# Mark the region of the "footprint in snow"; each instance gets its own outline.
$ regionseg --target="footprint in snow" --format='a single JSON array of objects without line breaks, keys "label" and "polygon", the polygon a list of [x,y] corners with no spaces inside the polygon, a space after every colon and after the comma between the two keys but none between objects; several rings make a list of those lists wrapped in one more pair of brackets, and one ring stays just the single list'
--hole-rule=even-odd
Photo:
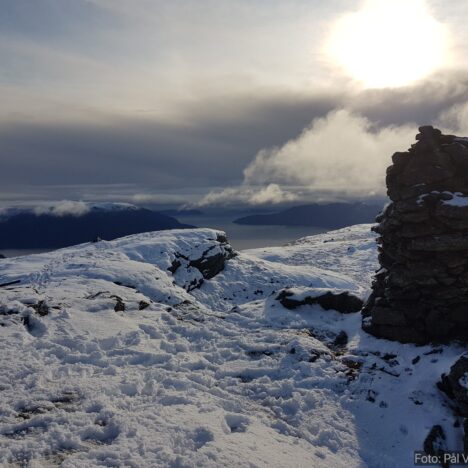
[{"label": "footprint in snow", "polygon": [[164,335],[159,332],[155,327],[150,325],[140,324],[139,327],[142,331],[148,335],[150,339],[159,339],[163,338]]},{"label": "footprint in snow", "polygon": [[205,428],[201,427],[195,429],[191,435],[194,445],[196,450],[198,450],[208,443],[214,440],[214,434],[209,430]]},{"label": "footprint in snow", "polygon": [[93,426],[89,426],[84,429],[81,434],[81,440],[90,443],[94,445],[108,445],[112,444],[115,439],[119,436],[121,431],[119,425],[111,420],[99,419],[101,420],[97,420]]},{"label": "footprint in snow", "polygon": [[250,419],[245,416],[238,414],[226,414],[224,420],[223,425],[223,429],[226,434],[232,433],[245,433],[250,423]]}]

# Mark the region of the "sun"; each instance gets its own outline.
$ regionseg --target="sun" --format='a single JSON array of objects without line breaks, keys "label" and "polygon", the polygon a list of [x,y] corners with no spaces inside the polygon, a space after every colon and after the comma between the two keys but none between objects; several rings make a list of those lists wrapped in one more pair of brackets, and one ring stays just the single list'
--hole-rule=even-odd
[{"label": "sun", "polygon": [[432,16],[423,0],[368,0],[359,11],[345,15],[337,21],[327,43],[327,51],[334,61],[350,75],[368,88],[398,87],[408,85],[427,76],[444,64],[447,56],[447,33],[443,25]]}]

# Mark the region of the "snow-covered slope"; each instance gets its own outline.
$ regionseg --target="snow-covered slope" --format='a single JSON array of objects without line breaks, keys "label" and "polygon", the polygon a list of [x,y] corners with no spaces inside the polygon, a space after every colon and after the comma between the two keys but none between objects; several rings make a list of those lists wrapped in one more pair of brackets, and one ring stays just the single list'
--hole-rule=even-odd
[{"label": "snow-covered slope", "polygon": [[453,427],[453,419],[434,383],[462,351],[454,347],[416,347],[374,339],[360,330],[360,313],[346,314],[323,310],[319,305],[287,310],[275,298],[284,287],[312,291],[347,291],[365,297],[376,262],[375,242],[367,224],[302,239],[285,247],[244,251],[234,256],[222,233],[208,229],[166,231],[136,235],[109,242],[86,244],[40,255],[0,260],[0,283],[21,282],[0,288],[1,361],[0,374],[0,461],[4,466],[123,467],[194,467],[247,466],[270,467],[412,467],[412,452],[419,449],[432,424],[441,424],[447,432],[450,449],[461,449],[459,429]]}]

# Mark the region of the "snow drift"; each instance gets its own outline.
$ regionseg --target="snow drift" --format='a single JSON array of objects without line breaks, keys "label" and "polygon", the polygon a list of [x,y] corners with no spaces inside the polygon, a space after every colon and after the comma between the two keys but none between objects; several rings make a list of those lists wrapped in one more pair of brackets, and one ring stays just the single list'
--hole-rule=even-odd
[{"label": "snow drift", "polygon": [[327,291],[366,298],[376,259],[375,241],[368,224],[306,238],[284,247],[233,252],[223,233],[209,229],[167,231],[135,235],[109,242],[89,243],[44,254],[0,261],[0,283],[15,283],[0,288],[1,361],[0,374],[0,462],[6,466],[121,467],[163,466],[172,467],[266,466],[279,467],[412,467],[412,451],[421,449],[426,435],[435,423],[444,427],[450,449],[461,449],[460,430],[435,383],[462,351],[456,347],[418,347],[374,339],[360,330],[360,313],[341,314],[314,304],[288,310],[277,300],[280,290],[306,291],[309,296]]}]

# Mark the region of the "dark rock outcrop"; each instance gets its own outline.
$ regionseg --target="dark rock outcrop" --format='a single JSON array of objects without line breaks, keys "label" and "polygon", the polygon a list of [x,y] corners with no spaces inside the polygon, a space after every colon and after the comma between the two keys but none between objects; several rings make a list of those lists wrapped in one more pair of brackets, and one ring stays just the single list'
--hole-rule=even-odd
[{"label": "dark rock outcrop", "polygon": [[372,293],[363,310],[363,329],[376,336],[400,341],[422,344],[430,342],[447,342],[454,339],[468,341],[468,139],[442,134],[439,130],[427,126],[420,127],[417,142],[408,151],[395,153],[392,158],[393,164],[387,170],[387,187],[391,202],[377,219],[378,225],[372,229],[379,234],[379,260],[382,268],[376,273]]},{"label": "dark rock outcrop", "polygon": [[438,384],[439,389],[446,393],[447,396],[454,402],[456,411],[459,415],[468,418],[468,355],[462,355],[450,369],[449,374],[443,374],[441,380]]},{"label": "dark rock outcrop", "polygon": [[177,271],[180,266],[182,265],[180,261],[176,259],[174,259],[171,264],[171,266],[166,269],[171,272],[173,274]]},{"label": "dark rock outcrop", "polygon": [[114,295],[110,297],[116,300],[116,303],[114,307],[114,311],[117,312],[123,312],[127,309],[126,308],[125,304],[121,297]]},{"label": "dark rock outcrop", "polygon": [[348,336],[346,332],[342,330],[336,336],[332,344],[333,344],[334,347],[343,347],[347,345],[348,341]]},{"label": "dark rock outcrop", "polygon": [[167,268],[177,280],[180,273],[182,281],[177,283],[189,292],[200,287],[204,282],[204,280],[208,280],[214,277],[224,269],[227,261],[235,257],[237,254],[233,249],[224,233],[218,232],[215,239],[210,239],[204,251],[196,254],[184,253],[177,251],[172,254],[173,258],[169,267]]},{"label": "dark rock outcrop", "polygon": [[300,295],[303,297],[297,297],[293,291],[286,289],[279,293],[276,299],[286,308],[291,310],[301,306],[319,304],[324,310],[335,310],[342,313],[349,313],[361,311],[364,302],[359,298],[346,291],[341,293],[334,293],[329,291],[323,294],[315,295]]},{"label": "dark rock outcrop", "polygon": [[[226,261],[236,256],[236,254],[229,243],[227,237],[222,234],[218,234],[214,245],[205,251],[200,258],[193,260],[193,259],[189,261],[189,266],[198,269],[201,273],[204,279],[211,279],[224,269]],[[217,252],[216,250],[221,250]]]},{"label": "dark rock outcrop", "polygon": [[205,254],[199,259],[194,260],[190,261],[189,265],[198,269],[202,274],[204,279],[211,279],[224,269],[225,263],[228,258],[232,258],[230,256],[226,256],[225,253],[218,253],[210,256]]},{"label": "dark rock outcrop", "polygon": [[463,437],[464,453],[468,454],[468,353],[460,357],[452,366],[448,374],[443,374],[441,377],[441,381],[437,383],[438,388],[446,394],[449,399],[453,402],[454,407],[453,407],[456,417],[460,417],[464,418],[463,423],[463,429],[464,435]]},{"label": "dark rock outcrop", "polygon": [[423,449],[426,454],[435,456],[440,457],[443,467],[449,466],[445,463],[443,463],[442,457],[447,451],[446,437],[442,427],[439,425],[434,425],[431,429],[423,443]]},{"label": "dark rock outcrop", "polygon": [[139,311],[144,310],[150,306],[150,303],[149,303],[145,301],[141,300],[140,302],[139,300],[139,304],[138,309],[141,310]]},{"label": "dark rock outcrop", "polygon": [[30,305],[30,307],[34,309],[38,315],[43,316],[45,316],[49,314],[49,308],[45,301],[44,300],[40,300],[38,303]]}]

